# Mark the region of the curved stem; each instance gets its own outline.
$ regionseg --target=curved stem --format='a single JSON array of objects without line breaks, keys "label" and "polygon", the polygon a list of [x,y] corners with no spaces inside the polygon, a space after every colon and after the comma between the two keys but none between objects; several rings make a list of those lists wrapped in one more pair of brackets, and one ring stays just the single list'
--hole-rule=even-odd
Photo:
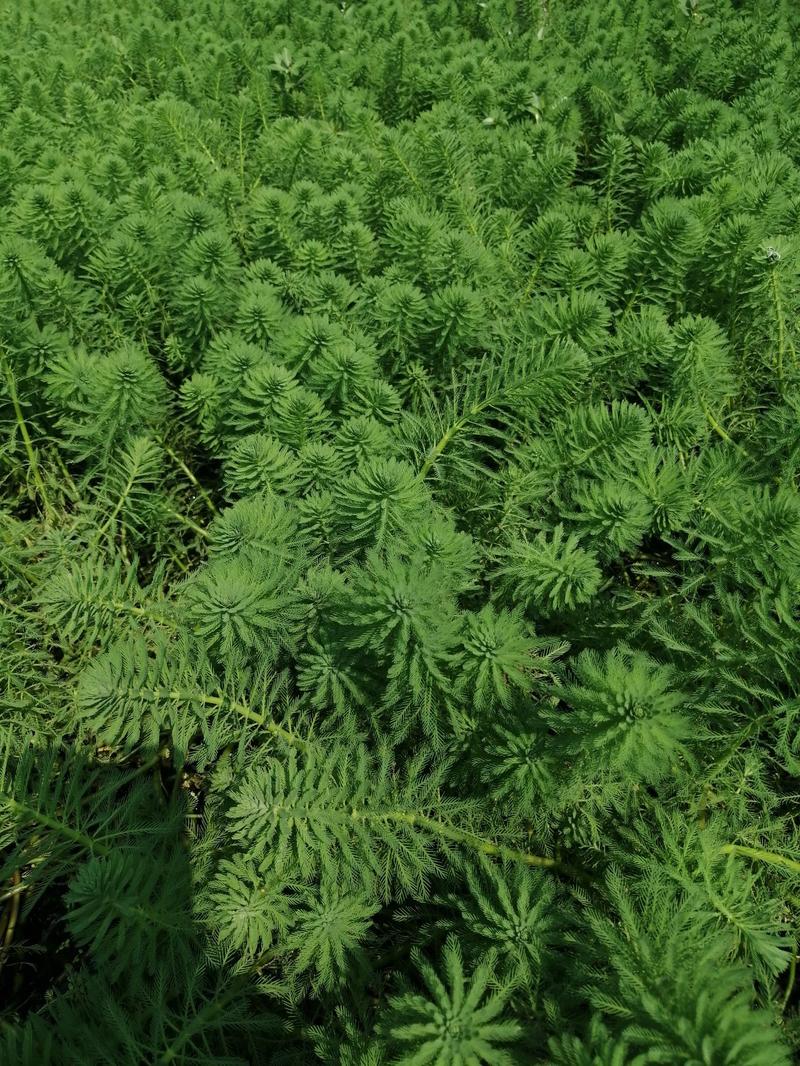
[{"label": "curved stem", "polygon": [[[20,910],[20,891],[15,891],[10,899],[8,920],[3,937],[2,947],[0,945],[0,971],[5,963],[8,951],[12,944]],[[12,882],[16,889],[21,888],[21,876],[19,870],[15,870],[13,875]]]},{"label": "curved stem", "polygon": [[218,509],[210,495],[204,488],[199,481],[196,476],[181,457],[175,452],[162,440],[160,443],[168,457],[177,465],[197,491],[202,497],[213,514],[218,514]]},{"label": "curved stem", "polygon": [[14,411],[15,417],[27,456],[31,473],[45,513],[45,519],[49,522],[52,512],[52,506],[49,499],[33,445],[22,410],[16,386],[16,381],[11,367],[4,350],[0,350],[6,383]]},{"label": "curved stem", "polygon": [[742,454],[746,454],[745,449],[735,441],[733,439],[715,418],[708,407],[704,399],[700,396],[700,402],[706,417],[713,429],[721,438],[734,447]]}]

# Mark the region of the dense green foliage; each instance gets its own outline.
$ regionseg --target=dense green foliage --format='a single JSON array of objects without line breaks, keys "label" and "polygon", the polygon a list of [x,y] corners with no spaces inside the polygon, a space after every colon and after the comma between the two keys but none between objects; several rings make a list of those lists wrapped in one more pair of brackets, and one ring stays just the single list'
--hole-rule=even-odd
[{"label": "dense green foliage", "polygon": [[0,13],[0,1056],[2,1064],[217,1064],[675,1066],[782,1066],[800,1049],[796,968],[800,922],[800,366],[800,7],[788,0],[8,0]]}]

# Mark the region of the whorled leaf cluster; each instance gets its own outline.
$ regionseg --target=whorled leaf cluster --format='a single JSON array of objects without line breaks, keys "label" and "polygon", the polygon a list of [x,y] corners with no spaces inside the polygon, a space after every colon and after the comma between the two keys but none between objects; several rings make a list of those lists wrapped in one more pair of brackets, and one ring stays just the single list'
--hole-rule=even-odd
[{"label": "whorled leaf cluster", "polygon": [[647,1063],[781,1066],[800,1049],[798,780],[800,769],[800,12],[791,0],[55,0],[11,0],[0,14],[0,1056],[2,1064],[229,1064],[643,1066]]}]

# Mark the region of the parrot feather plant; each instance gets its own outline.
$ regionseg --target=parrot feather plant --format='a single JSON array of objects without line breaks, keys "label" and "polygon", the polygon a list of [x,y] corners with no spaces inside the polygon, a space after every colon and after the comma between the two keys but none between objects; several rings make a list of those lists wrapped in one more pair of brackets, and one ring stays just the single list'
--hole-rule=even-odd
[{"label": "parrot feather plant", "polygon": [[393,1066],[786,1066],[800,1054],[800,492],[800,8],[787,0],[10,0],[0,12],[0,1064],[11,1066]]}]

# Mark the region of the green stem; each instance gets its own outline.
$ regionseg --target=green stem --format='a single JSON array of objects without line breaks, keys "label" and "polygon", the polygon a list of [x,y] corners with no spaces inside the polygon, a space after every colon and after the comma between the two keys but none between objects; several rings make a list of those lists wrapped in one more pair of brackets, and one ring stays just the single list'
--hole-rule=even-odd
[{"label": "green stem", "polygon": [[158,689],[153,689],[152,694],[154,698],[167,698],[176,702],[196,702],[206,706],[222,708],[226,707],[245,718],[264,727],[271,733],[293,746],[302,748],[306,746],[306,742],[295,734],[279,725],[265,715],[253,710],[245,704],[220,696],[214,696],[203,693],[189,693],[175,689],[167,691]]},{"label": "green stem", "polygon": [[206,1025],[210,1023],[223,1012],[228,1005],[244,990],[251,979],[269,962],[282,953],[282,949],[274,948],[263,953],[243,972],[231,980],[228,986],[222,994],[214,998],[201,1009],[158,1059],[159,1066],[167,1066],[175,1060],[189,1040]]},{"label": "green stem", "polygon": [[11,889],[0,895],[0,904],[3,904],[27,891],[28,887],[28,884],[24,882],[19,882]]},{"label": "green stem", "polygon": [[639,296],[641,289],[641,281],[639,281],[631,293],[623,310],[621,317],[624,317],[631,308],[635,300]]},{"label": "green stem", "polygon": [[785,344],[785,324],[777,281],[777,275],[775,270],[771,271],[771,285],[777,321],[778,329],[777,373],[779,382],[783,385],[783,360]]},{"label": "green stem", "polygon": [[[400,811],[390,811],[378,816],[384,820],[419,826],[427,830],[433,835],[449,839],[472,847],[483,854],[525,863],[530,866],[574,872],[553,858],[534,855],[494,843],[470,832],[412,812]],[[160,1057],[159,1064],[166,1066],[174,1061],[187,1042],[201,1027],[214,1019],[227,1007],[263,967],[286,952],[286,948],[274,947],[261,954],[245,971],[232,980],[224,993],[211,1001],[198,1013],[190,1024]],[[360,812],[353,810],[352,817],[357,818]]]},{"label": "green stem", "polygon": [[177,465],[203,498],[213,514],[217,514],[218,510],[213,500],[209,494],[200,483],[195,475],[181,457],[177,454],[162,440],[161,443],[165,452],[173,462]]},{"label": "green stem", "polygon": [[169,510],[170,515],[201,537],[205,539],[209,537],[207,530],[200,526],[188,517],[173,509]]},{"label": "green stem", "polygon": [[746,741],[757,731],[761,724],[772,717],[771,713],[765,713],[752,720],[746,727],[737,734],[735,740],[730,744],[721,757],[714,761],[706,775],[706,788],[717,778],[720,773],[741,748]]},{"label": "green stem", "polygon": [[245,178],[245,157],[243,135],[243,130],[244,114],[242,109],[239,116],[238,133],[239,161],[240,180],[242,200],[246,199]]},{"label": "green stem", "polygon": [[417,190],[424,191],[420,182],[403,156],[400,151],[393,138],[389,144],[390,150],[402,167],[408,177]]},{"label": "green stem", "polygon": [[59,453],[55,451],[55,460],[61,472],[61,474],[70,492],[71,497],[74,502],[81,501],[80,493],[69,471]]},{"label": "green stem", "polygon": [[191,138],[209,159],[216,170],[220,170],[220,164],[198,133],[179,128],[177,124],[165,110],[162,114],[173,133],[182,141],[185,146]]},{"label": "green stem", "polygon": [[522,307],[530,296],[536,283],[543,261],[542,257],[539,257],[529,275],[528,280],[520,298],[519,298],[517,306]]},{"label": "green stem", "polygon": [[734,447],[742,454],[746,454],[745,449],[731,438],[727,432],[715,418],[708,407],[704,399],[700,396],[700,402],[705,415],[710,424],[714,430],[721,438]]},{"label": "green stem", "polygon": [[795,985],[797,971],[798,953],[798,944],[796,943],[793,949],[790,963],[789,974],[787,985],[781,1004],[781,1013],[785,1012]]},{"label": "green stem", "polygon": [[482,837],[472,832],[414,812],[402,811],[390,811],[378,816],[384,820],[420,827],[434,835],[467,846],[486,855],[545,869],[560,869],[566,872],[576,873],[553,857],[541,856],[512,848]]},{"label": "green stem", "polygon": [[58,833],[63,837],[80,845],[91,852],[106,856],[110,855],[112,849],[94,840],[90,837],[66,825],[57,819],[23,803],[17,801],[7,795],[4,802],[14,812],[20,816],[30,819]]},{"label": "green stem", "polygon": [[[559,868],[567,872],[573,872],[553,858],[534,855],[494,843],[470,832],[422,815],[405,811],[391,811],[378,816],[384,820],[419,826],[434,835],[467,845],[484,854],[524,863],[530,866],[551,869]],[[285,952],[286,948],[274,947],[263,953],[242,973],[232,980],[225,992],[208,1003],[159,1059],[160,1066],[167,1066],[174,1061],[187,1042],[201,1027],[217,1017],[263,967]],[[360,812],[352,811],[352,817],[358,817]]]},{"label": "green stem", "polygon": [[417,478],[420,482],[424,481],[453,438],[476,417],[495,402],[500,393],[494,393],[493,395],[474,405],[463,415],[449,426],[426,456]]},{"label": "green stem", "polygon": [[793,859],[781,854],[762,849],[733,844],[726,844],[720,850],[722,854],[732,854],[750,858],[775,866],[780,866],[795,872],[800,872],[800,861]]},{"label": "green stem", "polygon": [[0,607],[18,615],[28,621],[35,616],[33,612],[29,612],[5,599],[0,596]]},{"label": "green stem", "polygon": [[122,601],[113,600],[111,604],[112,609],[118,613],[126,613],[155,622],[168,627],[176,628],[176,624],[175,620],[156,614],[149,609],[126,603]]},{"label": "green stem", "polygon": [[1,352],[5,379],[15,415],[16,420],[27,456],[32,476],[45,513],[45,519],[49,522],[52,511],[52,507],[44,483],[38,463],[34,447],[25,421],[16,386],[14,375],[6,354],[4,350]]},{"label": "green stem", "polygon": [[428,454],[422,466],[418,475],[418,481],[424,481],[427,476],[440,457],[452,438],[463,428],[467,421],[466,417],[452,424],[440,438]]},{"label": "green stem", "polygon": [[93,543],[97,544],[109,529],[120,512],[131,490],[136,479],[136,472],[132,472],[129,477],[113,509],[97,532]]}]

